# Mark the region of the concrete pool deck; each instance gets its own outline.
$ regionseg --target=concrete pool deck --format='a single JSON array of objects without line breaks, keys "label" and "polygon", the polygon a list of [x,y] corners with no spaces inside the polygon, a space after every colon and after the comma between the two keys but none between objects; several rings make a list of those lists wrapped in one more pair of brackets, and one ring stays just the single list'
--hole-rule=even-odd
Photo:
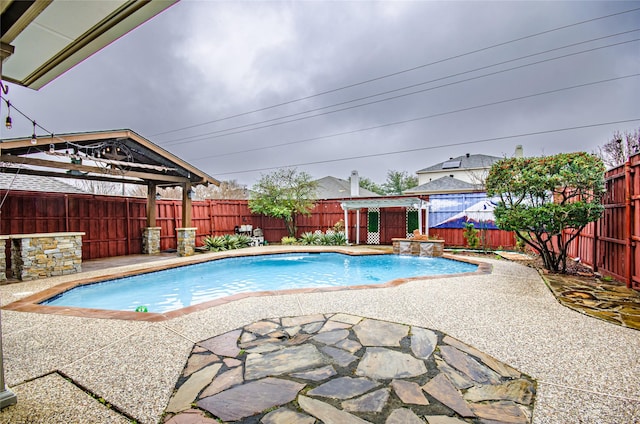
[{"label": "concrete pool deck", "polygon": [[[475,347],[537,380],[538,384],[532,423],[640,423],[640,333],[577,313],[559,304],[535,269],[503,260],[481,259],[493,267],[492,273],[420,280],[385,288],[289,294],[245,298],[160,322],[149,322],[103,319],[1,310],[6,384],[18,395],[18,404],[0,411],[0,422],[84,423],[93,422],[126,423],[133,419],[143,423],[159,422],[195,342],[207,339],[263,319],[318,314],[344,313],[438,330]],[[0,286],[1,304],[6,304],[74,278],[84,278],[104,271],[92,270],[78,275]],[[112,273],[143,268],[149,264],[136,264],[108,270]],[[187,260],[174,258],[171,263]]]}]

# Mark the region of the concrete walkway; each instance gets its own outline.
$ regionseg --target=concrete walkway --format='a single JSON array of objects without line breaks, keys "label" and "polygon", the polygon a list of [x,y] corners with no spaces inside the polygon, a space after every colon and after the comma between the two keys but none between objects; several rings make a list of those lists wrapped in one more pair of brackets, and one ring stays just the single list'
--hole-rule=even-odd
[{"label": "concrete walkway", "polygon": [[[263,319],[317,314],[344,313],[438,330],[471,345],[537,380],[538,384],[532,423],[639,423],[640,417],[640,334],[636,331],[582,315],[559,304],[535,270],[507,261],[486,260],[494,267],[491,274],[414,281],[392,288],[306,293],[247,298],[165,321],[155,323],[1,311],[6,382],[18,396],[18,405],[6,408],[0,414],[1,423],[82,423],[93,422],[126,423],[133,419],[144,424],[159,422],[195,342],[208,339]],[[2,305],[59,283],[60,278],[0,287]],[[88,396],[80,388],[92,393],[95,397]]]}]

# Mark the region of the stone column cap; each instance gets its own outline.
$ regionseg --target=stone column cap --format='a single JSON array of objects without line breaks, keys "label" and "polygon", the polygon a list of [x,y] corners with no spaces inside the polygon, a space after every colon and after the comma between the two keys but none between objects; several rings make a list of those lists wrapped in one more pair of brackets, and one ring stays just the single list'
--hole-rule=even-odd
[{"label": "stone column cap", "polygon": [[180,228],[175,228],[176,231],[181,230],[185,231],[190,230],[197,230],[197,227],[178,227]]},{"label": "stone column cap", "polygon": [[22,234],[12,234],[7,237],[11,239],[34,238],[54,237],[69,236],[83,236],[87,233],[83,232],[58,232],[54,233],[44,233]]},{"label": "stone column cap", "polygon": [[142,227],[145,229],[161,229],[161,227],[157,226],[153,226],[155,227]]}]

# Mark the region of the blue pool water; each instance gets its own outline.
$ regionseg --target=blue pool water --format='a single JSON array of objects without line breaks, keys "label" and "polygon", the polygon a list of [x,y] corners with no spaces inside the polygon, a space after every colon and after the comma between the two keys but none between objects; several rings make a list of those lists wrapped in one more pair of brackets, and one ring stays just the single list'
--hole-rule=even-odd
[{"label": "blue pool water", "polygon": [[276,254],[228,258],[76,287],[44,302],[45,305],[82,307],[115,310],[133,311],[139,306],[145,306],[149,312],[162,313],[239,293],[303,288],[381,284],[399,278],[469,272],[476,271],[477,265],[441,258],[388,255],[353,256],[336,253],[296,253],[292,254]]}]

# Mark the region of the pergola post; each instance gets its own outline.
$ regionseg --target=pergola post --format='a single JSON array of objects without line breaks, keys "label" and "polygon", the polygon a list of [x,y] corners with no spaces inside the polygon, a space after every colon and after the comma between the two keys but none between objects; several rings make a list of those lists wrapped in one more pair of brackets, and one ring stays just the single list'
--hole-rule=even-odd
[{"label": "pergola post", "polygon": [[356,245],[359,245],[360,243],[360,209],[356,209]]},{"label": "pergola post", "polygon": [[[17,403],[17,395],[7,388],[5,384],[4,373],[3,353],[2,346],[2,332],[1,328],[2,324],[0,317],[0,410],[6,407]],[[2,64],[6,58],[10,56],[13,52],[13,46],[4,43],[0,43],[0,76],[2,73]],[[3,244],[1,249],[5,250],[5,245]]]},{"label": "pergola post", "polygon": [[345,234],[345,241],[348,246],[349,243],[349,231],[348,214],[348,210],[343,203],[341,205],[344,211]]}]

